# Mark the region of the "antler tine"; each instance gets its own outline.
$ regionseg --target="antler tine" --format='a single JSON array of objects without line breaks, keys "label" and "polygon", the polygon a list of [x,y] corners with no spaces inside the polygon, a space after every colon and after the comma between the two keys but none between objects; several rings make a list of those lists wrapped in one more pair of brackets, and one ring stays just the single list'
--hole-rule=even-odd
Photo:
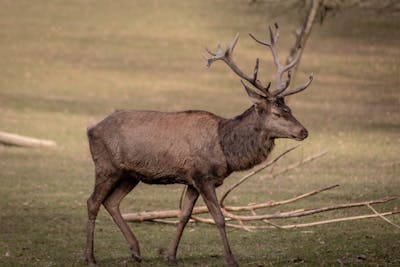
[{"label": "antler tine", "polygon": [[265,90],[268,91],[269,91],[270,85],[271,87],[271,82],[267,82],[269,83],[265,86]]},{"label": "antler tine", "polygon": [[272,46],[273,45],[275,44],[275,38],[273,34],[271,26],[268,26],[270,38],[270,42]]},{"label": "antler tine", "polygon": [[279,27],[278,23],[274,23],[274,24],[276,31],[275,35],[274,37],[273,32],[271,26],[268,26],[270,38],[270,42],[265,41],[261,40],[256,37],[251,33],[248,33],[250,37],[258,43],[264,45],[268,46],[269,47],[277,42],[279,38]]},{"label": "antler tine", "polygon": [[248,33],[250,37],[258,43],[269,47],[271,46],[271,42],[270,44],[269,42],[260,40],[251,33]]},{"label": "antler tine", "polygon": [[290,95],[295,94],[304,90],[310,85],[313,80],[313,73],[311,73],[310,77],[309,75],[309,80],[302,86],[296,87],[298,88],[292,89],[290,90],[285,92],[283,91],[276,97],[284,97]]},{"label": "antler tine", "polygon": [[261,90],[259,89],[260,92],[259,92],[256,90],[252,89],[246,85],[246,83],[242,80],[240,80],[240,81],[249,95],[255,94],[259,95],[263,97],[268,97],[269,95],[268,91]]},{"label": "antler tine", "polygon": [[[256,82],[259,83],[261,82],[257,80],[257,79],[259,67],[259,58],[257,58],[256,61],[255,68],[254,66],[253,78],[253,82],[256,83]],[[267,86],[263,86],[259,88],[257,86],[257,90],[258,89],[262,92],[267,96],[271,95],[270,94],[269,90],[271,83],[272,82],[267,82],[269,83],[265,85]]]},{"label": "antler tine", "polygon": [[225,52],[222,49],[221,45],[218,42],[217,46],[217,50],[214,52],[210,50],[206,47],[205,46],[205,50],[212,56],[208,58],[204,56],[207,62],[207,67],[209,68],[214,61],[219,60],[225,60],[222,58],[224,58],[228,51],[228,47]]},{"label": "antler tine", "polygon": [[226,49],[229,49],[229,53],[231,54],[237,43],[239,38],[239,33],[236,33],[236,34],[233,40],[230,45],[226,46],[229,47]]},{"label": "antler tine", "polygon": [[[279,38],[279,25],[274,22],[275,34],[271,26],[268,27],[270,42],[259,39],[249,32],[249,36],[258,43],[269,47],[272,54],[274,63],[277,69],[275,80],[276,80],[275,84],[276,88],[275,92],[271,93],[269,91],[271,83],[269,83],[265,86],[257,79],[259,67],[259,58],[256,59],[256,62],[254,67],[253,76],[251,77],[245,74],[235,63],[232,57],[233,51],[238,41],[239,34],[236,34],[232,42],[231,42],[224,51],[218,43],[217,49],[215,52],[208,50],[210,49],[205,48],[207,52],[212,56],[208,58],[204,57],[207,62],[207,67],[210,67],[213,62],[217,60],[222,60],[239,76],[254,86],[267,96],[278,97],[282,97],[294,94],[305,90],[311,83],[313,79],[313,74],[311,74],[307,83],[294,89],[288,90],[291,80],[291,69],[300,61],[300,51],[301,47],[299,45],[298,51],[294,58],[291,62],[284,66],[280,64],[277,51],[275,45]],[[287,71],[287,78],[285,82],[282,81],[282,77]]]},{"label": "antler tine", "polygon": [[216,56],[216,53],[213,52],[206,47],[203,48],[211,55],[214,56]]},{"label": "antler tine", "polygon": [[294,59],[289,63],[285,66],[283,68],[282,73],[283,73],[289,70],[295,66],[298,62],[300,58],[301,47],[300,46],[296,54]]},{"label": "antler tine", "polygon": [[259,66],[259,58],[256,58],[256,62],[253,73],[253,81],[257,81],[258,72]]},{"label": "antler tine", "polygon": [[253,91],[250,87],[247,86],[243,80],[240,80],[241,83],[245,89],[250,95],[251,93],[252,95]]},{"label": "antler tine", "polygon": [[284,85],[281,86],[283,87],[276,89],[278,90],[274,92],[275,97],[276,96],[278,96],[288,88],[290,84],[291,80],[291,70],[289,70],[287,74],[287,79]]},{"label": "antler tine", "polygon": [[212,56],[208,58],[206,56],[205,58],[207,62],[207,67],[210,67],[214,61],[221,60],[225,62],[237,75],[250,83],[255,87],[265,94],[269,94],[268,87],[264,87],[261,82],[257,79],[259,63],[259,59],[257,59],[255,69],[254,67],[253,78],[247,75],[237,66],[232,57],[233,51],[237,43],[239,38],[239,34],[237,33],[234,38],[232,42],[228,44],[226,49],[224,51],[218,43],[217,50],[214,52],[206,48],[206,51]]},{"label": "antler tine", "polygon": [[[262,45],[268,46],[271,50],[273,57],[274,63],[278,71],[276,77],[276,84],[277,88],[281,88],[282,86],[281,78],[282,74],[282,66],[279,62],[278,56],[275,48],[275,44],[279,37],[279,35],[278,26],[276,22],[275,26],[276,30],[277,30],[274,37],[274,35],[271,27],[269,25],[270,42],[264,41],[259,39],[249,32],[249,36],[258,43]],[[264,89],[264,90],[268,91],[270,84]]]},{"label": "antler tine", "polygon": [[[300,52],[301,47],[299,47],[294,59],[286,65],[282,65],[279,61],[278,54],[275,45],[279,38],[279,25],[276,23],[274,23],[275,29],[275,35],[271,26],[268,26],[268,29],[270,42],[264,41],[256,38],[253,34],[249,33],[250,37],[258,43],[269,47],[271,51],[273,58],[274,63],[277,69],[276,77],[275,79],[276,85],[276,90],[272,94],[273,96],[278,97],[294,94],[303,90],[307,88],[310,84],[312,80],[312,75],[310,76],[310,80],[304,85],[297,88],[291,90],[286,93],[285,92],[288,88],[290,84],[291,78],[291,74],[290,70],[299,62],[301,53]],[[287,73],[287,80],[283,83],[282,78],[286,71]]]},{"label": "antler tine", "polygon": [[276,30],[275,39],[275,43],[278,42],[279,36],[279,26],[277,22],[275,22],[274,25]]}]

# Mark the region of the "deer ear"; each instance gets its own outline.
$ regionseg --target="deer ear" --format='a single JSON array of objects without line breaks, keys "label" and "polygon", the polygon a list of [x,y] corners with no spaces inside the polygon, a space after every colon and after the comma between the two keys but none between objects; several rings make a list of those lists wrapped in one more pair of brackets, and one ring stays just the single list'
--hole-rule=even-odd
[{"label": "deer ear", "polygon": [[257,93],[250,88],[241,80],[241,82],[243,85],[249,97],[252,102],[252,103],[257,104],[262,104],[260,103],[265,102],[265,97]]}]

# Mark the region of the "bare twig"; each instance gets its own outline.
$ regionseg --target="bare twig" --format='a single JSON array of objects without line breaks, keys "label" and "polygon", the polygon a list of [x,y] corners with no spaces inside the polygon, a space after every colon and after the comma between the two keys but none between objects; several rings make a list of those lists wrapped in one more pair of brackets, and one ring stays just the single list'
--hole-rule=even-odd
[{"label": "bare twig", "polygon": [[284,156],[288,153],[297,148],[299,146],[295,146],[287,150],[282,153],[277,157],[273,160],[255,168],[254,170],[246,175],[233,185],[225,192],[221,198],[220,203],[221,206],[223,206],[223,203],[227,196],[236,188],[251,177],[268,167],[276,163],[277,162]]},{"label": "bare twig", "polygon": [[[155,219],[153,220],[149,220],[152,222],[162,223],[165,224],[171,224],[176,225],[180,222],[177,220],[173,220],[159,219]],[[194,222],[194,220],[190,220],[189,222]]]},{"label": "bare twig", "polygon": [[[251,177],[258,173],[262,170],[268,167],[273,165],[289,152],[297,148],[298,146],[288,149],[273,160],[259,167],[255,170],[246,175],[240,180],[226,191],[221,198],[220,205],[223,206],[225,205],[223,203],[226,198],[231,192],[245,181]],[[327,152],[328,151],[324,151],[322,152],[311,156],[301,161],[295,163],[283,169],[277,171],[273,173],[266,176],[268,178],[273,178],[277,176],[287,172],[304,164],[308,162],[310,162],[316,159],[317,158],[324,156]]]},{"label": "bare twig", "polygon": [[290,165],[283,169],[277,171],[271,174],[269,174],[264,178],[273,178],[275,177],[283,174],[304,164],[312,161],[327,154],[327,151],[323,151],[323,152],[311,156],[301,161],[299,161]]},{"label": "bare twig", "polygon": [[378,215],[375,214],[371,215],[365,215],[346,217],[333,219],[320,221],[309,223],[286,225],[285,225],[281,227],[285,229],[298,228],[307,227],[325,224],[341,222],[348,221],[364,219],[374,218],[382,216],[386,216],[398,214],[400,213],[400,211],[391,211],[389,212],[381,213]]},{"label": "bare twig", "polygon": [[[270,225],[274,226],[274,227],[279,229],[283,229],[281,226],[274,223],[266,219],[264,219],[263,222]],[[257,216],[257,212],[256,214],[255,210],[251,210],[251,212],[253,216]]]},{"label": "bare twig", "polygon": [[368,203],[367,205],[366,203],[366,206],[382,219],[392,225],[399,229],[400,229],[400,226],[394,223],[385,217],[377,211]]},{"label": "bare twig", "polygon": [[224,206],[225,209],[231,211],[238,211],[253,210],[257,209],[273,207],[277,206],[291,203],[299,200],[319,193],[325,191],[332,189],[339,186],[338,184],[330,186],[314,190],[306,193],[286,200],[280,201],[269,201],[264,203],[256,204],[245,206]]}]

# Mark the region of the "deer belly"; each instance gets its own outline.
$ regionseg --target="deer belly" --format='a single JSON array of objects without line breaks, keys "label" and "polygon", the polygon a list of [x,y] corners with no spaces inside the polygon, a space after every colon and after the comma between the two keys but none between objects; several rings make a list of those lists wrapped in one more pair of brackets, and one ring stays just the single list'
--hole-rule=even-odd
[{"label": "deer belly", "polygon": [[190,184],[189,180],[187,177],[187,170],[181,166],[176,165],[171,162],[168,164],[157,160],[156,162],[150,161],[143,161],[138,162],[130,162],[130,164],[124,164],[123,169],[131,175],[137,178],[144,183],[149,184],[173,184],[177,183],[182,184]]},{"label": "deer belly", "polygon": [[141,176],[140,179],[143,183],[150,184],[189,184],[189,182],[185,179],[183,177],[179,177],[171,175],[171,176],[152,177]]}]

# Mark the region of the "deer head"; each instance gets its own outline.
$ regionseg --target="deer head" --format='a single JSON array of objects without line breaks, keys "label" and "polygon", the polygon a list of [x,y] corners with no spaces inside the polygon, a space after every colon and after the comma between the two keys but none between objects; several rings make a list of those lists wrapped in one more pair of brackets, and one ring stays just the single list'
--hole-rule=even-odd
[{"label": "deer head", "polygon": [[[270,42],[261,40],[249,34],[257,43],[264,45],[270,48],[277,71],[275,81],[275,89],[270,91],[271,83],[265,85],[258,79],[259,59],[256,59],[253,75],[249,76],[240,69],[233,60],[232,54],[234,48],[238,42],[239,34],[237,34],[231,43],[227,45],[227,47],[224,51],[218,43],[217,51],[213,52],[206,48],[211,57],[205,57],[209,68],[214,61],[220,60],[224,61],[238,76],[242,78],[241,82],[254,105],[262,126],[269,131],[269,136],[273,138],[289,138],[297,140],[303,140],[309,135],[304,126],[302,126],[292,114],[290,109],[285,103],[284,98],[289,95],[295,94],[304,90],[310,85],[313,79],[313,75],[311,74],[308,81],[303,85],[293,89],[289,89],[291,78],[291,69],[298,63],[300,55],[299,51],[290,64],[284,65],[280,64],[275,45],[279,37],[279,28],[277,23],[275,23],[275,34],[270,26],[269,28]],[[243,80],[251,84],[255,89],[250,88]]]}]

